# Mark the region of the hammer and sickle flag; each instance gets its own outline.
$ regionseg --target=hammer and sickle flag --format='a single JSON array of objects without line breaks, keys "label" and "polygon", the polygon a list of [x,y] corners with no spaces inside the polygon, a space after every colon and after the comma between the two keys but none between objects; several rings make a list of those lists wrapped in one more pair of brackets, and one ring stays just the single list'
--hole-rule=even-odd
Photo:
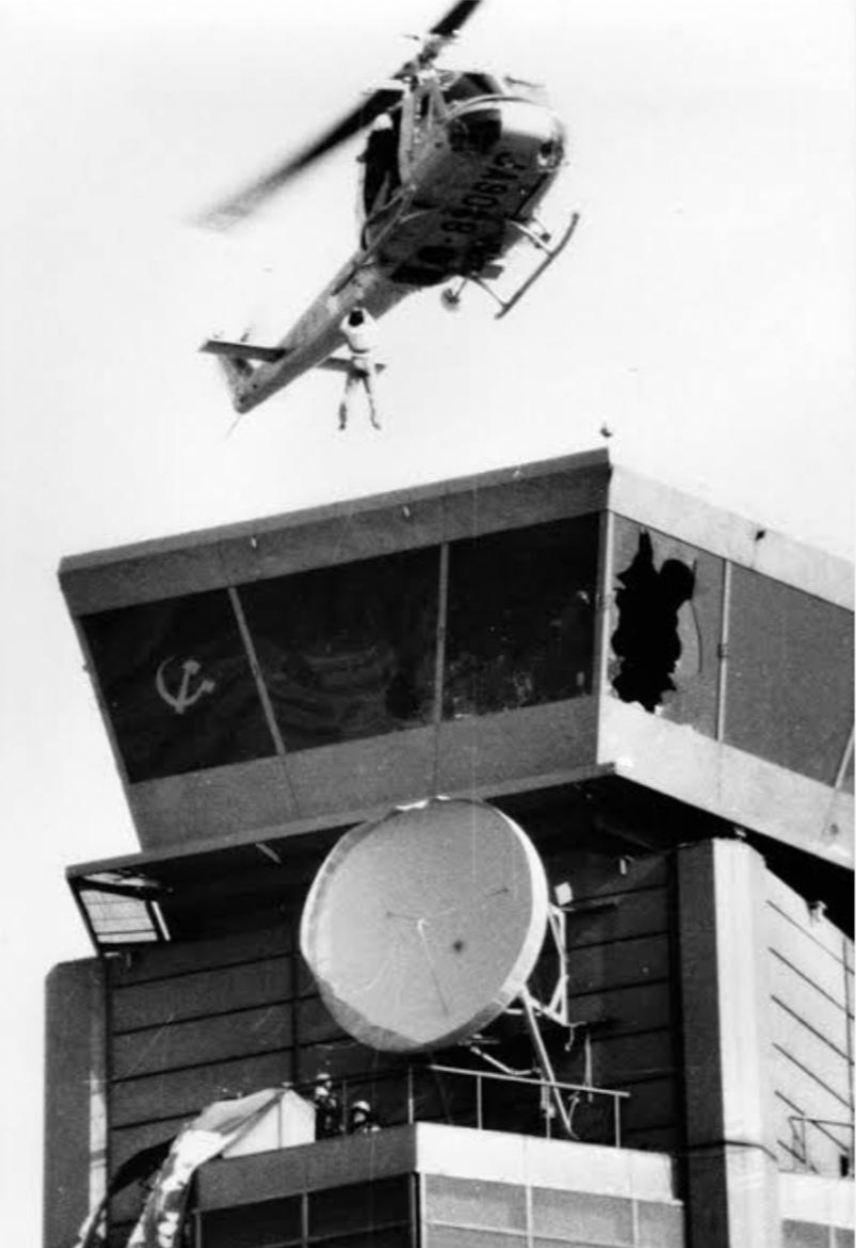
[{"label": "hammer and sickle flag", "polygon": [[238,624],[227,591],[216,590],[93,614],[82,620],[101,693],[131,783],[269,756],[275,752]]}]

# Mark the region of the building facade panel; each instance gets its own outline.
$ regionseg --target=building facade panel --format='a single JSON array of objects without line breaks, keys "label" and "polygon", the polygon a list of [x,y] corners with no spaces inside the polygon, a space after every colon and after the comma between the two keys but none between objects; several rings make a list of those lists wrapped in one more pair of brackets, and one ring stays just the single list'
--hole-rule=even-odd
[{"label": "building facade panel", "polygon": [[[853,770],[848,681],[852,598],[834,561],[817,562],[760,528],[632,483],[598,454],[69,561],[62,576],[145,852],[72,870],[69,878],[102,960],[61,974],[50,989],[49,1064],[52,1074],[46,1248],[62,1248],[97,1197],[201,1112],[287,1083],[296,1118],[286,1134],[262,1130],[199,1168],[191,1195],[193,1248],[442,1245],[500,1248],[774,1248],[817,1241],[838,1248],[853,1236],[841,1204],[842,1177],[853,1165],[853,947],[836,925],[847,910],[841,879],[852,862],[847,816]],[[544,865],[552,900],[549,932],[524,998],[453,1049],[410,1057],[363,1047],[337,1026],[298,950],[301,907],[322,860],[345,832],[401,803],[441,794],[488,800],[522,825]],[[111,1197],[109,1240],[123,1248],[146,1193],[131,1183]],[[330,1076],[333,1100],[322,1115],[297,1098],[319,1094],[319,1076]],[[380,1129],[358,1136],[350,1110],[365,1099]],[[79,1026],[69,1040],[62,1027],[64,1009]]]},{"label": "building facade panel", "polygon": [[809,905],[796,891],[768,875],[765,913],[768,948],[770,1007],[777,1110],[776,1133],[780,1162],[784,1168],[829,1175],[853,1174],[854,1064],[854,1037],[851,975],[852,943],[825,918],[821,909]]},{"label": "building facade panel", "polygon": [[[605,764],[767,835],[793,840],[818,803],[827,803],[826,825],[809,841],[810,851],[848,862],[852,747],[848,746],[852,615],[838,585],[842,568],[829,562],[815,575],[801,549],[729,517],[685,501],[682,513],[666,490],[659,510],[650,489],[617,472],[610,494],[608,459],[586,456],[297,515],[66,562],[61,579],[82,636],[137,826],[147,848],[278,826],[316,814],[372,809],[435,791],[459,794]],[[654,719],[638,731],[654,746],[654,758],[637,744],[634,719],[612,714],[614,701]],[[691,730],[716,748],[698,749],[692,737],[657,740],[670,725]],[[688,756],[665,778],[661,764],[677,750]]]},{"label": "building facade panel", "polygon": [[725,739],[732,745],[833,786],[846,763],[853,719],[853,613],[745,568],[735,567],[732,573],[728,642],[729,652],[728,687]]},{"label": "building facade panel", "polygon": [[[300,896],[286,904],[287,923],[212,939],[204,931],[217,917],[202,908],[195,940],[135,949],[131,958],[110,959],[111,1026],[107,1057],[111,1066],[110,1141],[113,1170],[136,1152],[172,1135],[177,1125],[219,1097],[241,1095],[288,1079],[306,1087],[325,1069],[342,1082],[340,1094],[346,1106],[364,1095],[387,1125],[405,1121],[411,1111],[421,1120],[450,1121],[509,1130],[550,1131],[537,1085],[525,1096],[508,1097],[503,1084],[484,1083],[478,1098],[472,1075],[418,1071],[407,1080],[404,1060],[367,1050],[344,1035],[327,1012],[294,948],[294,924],[300,908]],[[528,821],[554,882],[570,881],[574,900],[565,913],[570,973],[569,1016],[574,1026],[574,1045],[554,1047],[557,1078],[630,1091],[631,1096],[622,1109],[620,1129],[628,1144],[675,1147],[679,1115],[676,1022],[671,998],[672,954],[669,935],[670,875],[666,861],[653,854],[626,861],[618,854],[596,849],[596,832],[581,825],[575,834],[562,805],[547,817]],[[611,1143],[615,1132],[614,1105],[609,1099],[585,1094],[573,1102],[573,1125],[580,1138]],[[506,1027],[504,1043],[525,1062],[529,1046],[520,1022]],[[534,980],[548,996],[556,968],[546,954]],[[135,1195],[117,1197],[114,1214],[122,1220],[133,1216]],[[196,868],[191,888],[204,899],[204,878]],[[239,896],[243,888],[239,873],[230,881]]]},{"label": "building facade panel", "polygon": [[106,1059],[106,989],[103,963],[94,959],[56,965],[47,981],[45,1038],[46,1056],[46,1095],[44,1181],[46,1196],[43,1225],[46,1248],[65,1244],[106,1191],[108,1159],[107,1146],[108,1087]]}]

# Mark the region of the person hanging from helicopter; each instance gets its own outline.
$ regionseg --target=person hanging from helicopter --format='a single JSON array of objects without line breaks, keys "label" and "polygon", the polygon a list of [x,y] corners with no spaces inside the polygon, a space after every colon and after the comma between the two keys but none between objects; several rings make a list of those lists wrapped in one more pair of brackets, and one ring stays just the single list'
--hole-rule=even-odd
[{"label": "person hanging from helicopter", "polygon": [[351,354],[342,401],[339,412],[339,428],[343,431],[346,427],[354,391],[361,383],[365,389],[372,426],[377,429],[381,428],[378,417],[375,380],[377,366],[374,357],[376,342],[375,321],[363,307],[359,306],[351,311],[342,323],[341,328]]},{"label": "person hanging from helicopter", "polygon": [[[248,412],[316,366],[340,372],[343,362],[332,353],[341,340],[342,318],[355,302],[367,300],[376,319],[414,292],[458,280],[479,285],[500,304],[499,317],[510,311],[568,245],[580,216],[574,213],[559,240],[551,243],[535,212],[564,165],[564,125],[543,96],[519,80],[471,71],[437,69],[438,57],[486,0],[453,0],[450,8],[430,28],[414,56],[311,142],[205,211],[200,222],[218,229],[230,228],[253,215],[281,189],[343,143],[370,128],[363,153],[359,208],[362,219],[357,250],[286,334],[273,344],[207,338],[200,349],[220,358],[236,413]],[[540,253],[536,266],[514,292],[504,297],[491,284],[502,273],[502,257],[522,238]],[[374,373],[362,368],[349,387],[361,379],[370,393]],[[455,307],[461,290],[447,302]]]}]

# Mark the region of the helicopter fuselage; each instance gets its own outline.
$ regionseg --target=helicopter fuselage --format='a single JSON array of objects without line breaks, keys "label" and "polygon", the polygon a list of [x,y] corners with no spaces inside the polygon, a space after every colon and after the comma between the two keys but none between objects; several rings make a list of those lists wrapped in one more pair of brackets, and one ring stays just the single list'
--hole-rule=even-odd
[{"label": "helicopter fuselage", "polygon": [[340,325],[353,308],[363,306],[377,319],[410,293],[456,279],[491,280],[501,269],[498,262],[516,241],[529,234],[536,208],[556,178],[564,158],[564,127],[545,103],[499,91],[458,100],[453,96],[477,77],[458,74],[440,78],[433,74],[415,84],[373,129],[362,157],[361,246],[275,348],[245,347],[231,355],[230,344],[211,341],[203,348],[219,355],[229,380],[236,411],[246,412],[327,359],[345,343]]}]

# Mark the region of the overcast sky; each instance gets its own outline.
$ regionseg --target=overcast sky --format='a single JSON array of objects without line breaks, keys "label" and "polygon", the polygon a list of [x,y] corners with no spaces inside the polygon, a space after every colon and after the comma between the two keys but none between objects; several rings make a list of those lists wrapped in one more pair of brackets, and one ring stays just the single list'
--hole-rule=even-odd
[{"label": "overcast sky", "polygon": [[62,555],[596,447],[606,422],[614,455],[630,466],[815,545],[849,556],[852,548],[854,365],[854,29],[848,0],[487,0],[449,59],[545,82],[570,133],[570,166],[544,214],[558,224],[575,208],[583,218],[570,249],[512,315],[498,323],[484,294],[473,289],[455,317],[442,310],[436,291],[412,298],[382,323],[385,427],[380,435],[358,419],[344,436],[335,430],[339,379],[324,373],[303,380],[248,417],[228,439],[231,411],[213,362],[195,351],[209,332],[240,333],[249,323],[265,342],[280,336],[355,246],[355,145],[344,149],[273,204],[254,226],[227,237],[194,231],[186,221],[218,194],[310,137],[398,66],[413,48],[402,36],[426,29],[444,9],[443,0],[240,1],[0,0],[0,144],[2,148],[0,362],[2,624],[0,713],[8,896],[2,911],[6,1019],[3,1055],[12,1097],[0,1171],[18,1199],[2,1208],[22,1248],[37,1243],[40,1206],[42,976],[51,964],[89,952],[62,875],[65,864],[133,851],[136,841],[54,574]]}]

